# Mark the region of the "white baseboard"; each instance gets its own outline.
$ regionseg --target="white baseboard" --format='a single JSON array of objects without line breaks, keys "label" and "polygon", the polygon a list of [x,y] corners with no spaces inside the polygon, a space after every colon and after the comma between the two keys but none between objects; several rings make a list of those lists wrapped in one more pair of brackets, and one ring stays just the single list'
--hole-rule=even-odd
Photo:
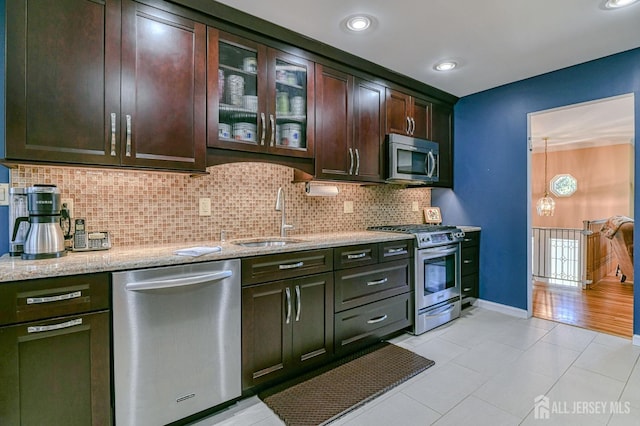
[{"label": "white baseboard", "polygon": [[489,310],[512,316],[523,319],[528,319],[528,314],[527,310],[516,308],[511,306],[485,300],[481,299],[477,299],[473,306],[475,306]]},{"label": "white baseboard", "polygon": [[638,334],[634,335],[632,340],[632,344],[636,346],[640,346],[640,335],[636,335]]}]

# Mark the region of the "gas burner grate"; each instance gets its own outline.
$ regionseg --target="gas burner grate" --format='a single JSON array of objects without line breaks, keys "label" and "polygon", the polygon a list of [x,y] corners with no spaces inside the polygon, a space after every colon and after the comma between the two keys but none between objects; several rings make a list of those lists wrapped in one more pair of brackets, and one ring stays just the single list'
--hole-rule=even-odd
[{"label": "gas burner grate", "polygon": [[388,225],[376,226],[368,227],[367,230],[376,231],[384,231],[405,233],[412,234],[424,232],[434,232],[452,230],[458,229],[454,226],[446,225],[414,224],[406,224],[404,225]]}]

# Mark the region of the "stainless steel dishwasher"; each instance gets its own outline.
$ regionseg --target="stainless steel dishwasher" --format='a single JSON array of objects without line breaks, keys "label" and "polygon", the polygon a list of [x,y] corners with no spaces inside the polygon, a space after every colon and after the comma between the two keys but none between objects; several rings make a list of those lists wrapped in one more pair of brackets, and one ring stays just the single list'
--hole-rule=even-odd
[{"label": "stainless steel dishwasher", "polygon": [[241,396],[241,289],[239,260],[229,260],[113,273],[113,318],[115,413],[116,425],[164,425]]}]

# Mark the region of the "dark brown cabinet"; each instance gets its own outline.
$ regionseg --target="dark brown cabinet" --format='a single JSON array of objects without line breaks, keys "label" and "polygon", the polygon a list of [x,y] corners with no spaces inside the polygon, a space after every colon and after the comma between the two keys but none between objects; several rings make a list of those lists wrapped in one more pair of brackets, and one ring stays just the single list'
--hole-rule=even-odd
[{"label": "dark brown cabinet", "polygon": [[331,250],[316,251],[310,258],[308,252],[261,256],[247,259],[248,265],[243,258],[243,272],[262,265],[277,265],[278,270],[284,271],[285,275],[295,275],[297,270],[298,276],[286,279],[281,274],[273,273],[266,283],[247,285],[243,274],[242,307],[242,385],[244,390],[287,377],[293,374],[328,361],[333,355],[333,277],[331,271],[307,276],[303,268],[306,259],[315,258],[319,252],[325,252],[328,263],[323,267],[316,266],[315,268],[332,270]]},{"label": "dark brown cabinet", "polygon": [[335,341],[334,346],[336,354],[346,354],[378,341],[385,336],[410,326],[413,322],[413,244],[412,240],[390,242],[343,247],[334,249],[335,269],[334,273],[335,289],[334,309],[335,313]]},{"label": "dark brown cabinet", "polygon": [[431,139],[431,103],[423,99],[409,95],[399,91],[387,88],[386,93],[386,133],[397,133],[424,139]]},{"label": "dark brown cabinet", "polygon": [[107,274],[96,274],[23,281],[0,284],[0,299],[2,306],[0,322],[0,372],[3,384],[0,388],[0,418],[3,424],[18,425],[62,424],[67,425],[112,425],[110,383],[110,342],[109,279]]},{"label": "dark brown cabinet", "polygon": [[436,103],[432,103],[431,116],[432,126],[430,139],[439,143],[439,178],[438,182],[433,183],[432,186],[451,188],[453,187],[453,154],[452,121],[453,111],[451,107],[447,105]]},{"label": "dark brown cabinet", "polygon": [[23,0],[7,2],[7,134],[5,156],[7,160],[17,161],[98,165],[119,165],[201,171],[205,168],[206,92],[205,70],[206,38],[204,25],[127,0],[108,0],[101,2],[86,0],[63,0],[52,2],[28,2]]},{"label": "dark brown cabinet", "polygon": [[479,251],[480,231],[473,231],[471,232],[465,232],[465,236],[461,245],[461,293],[463,305],[474,301],[479,297]]},{"label": "dark brown cabinet", "polygon": [[257,42],[219,31],[214,28],[208,28],[208,147],[273,154],[294,157],[313,158],[314,149],[314,71],[313,62],[266,46]]},{"label": "dark brown cabinet", "polygon": [[316,178],[355,181],[380,182],[384,181],[384,157],[383,153],[384,133],[385,92],[383,87],[372,82],[357,78],[350,74],[316,63]]}]

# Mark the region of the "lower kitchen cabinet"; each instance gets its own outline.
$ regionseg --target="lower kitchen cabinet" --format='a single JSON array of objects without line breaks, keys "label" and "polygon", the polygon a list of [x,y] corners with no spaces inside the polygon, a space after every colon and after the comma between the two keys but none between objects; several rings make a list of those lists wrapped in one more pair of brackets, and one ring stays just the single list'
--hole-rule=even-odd
[{"label": "lower kitchen cabinet", "polygon": [[3,313],[0,323],[0,409],[0,425],[111,425],[110,319],[108,299],[109,287],[108,277],[103,274],[23,281],[0,285]]},{"label": "lower kitchen cabinet", "polygon": [[333,354],[333,277],[331,272],[243,287],[242,294],[242,382],[244,390],[266,383],[278,378],[283,378],[314,365],[329,361]]},{"label": "lower kitchen cabinet", "polygon": [[461,245],[461,291],[463,304],[469,303],[475,301],[479,296],[479,251],[480,231],[473,231],[471,232],[465,232],[465,236]]}]

